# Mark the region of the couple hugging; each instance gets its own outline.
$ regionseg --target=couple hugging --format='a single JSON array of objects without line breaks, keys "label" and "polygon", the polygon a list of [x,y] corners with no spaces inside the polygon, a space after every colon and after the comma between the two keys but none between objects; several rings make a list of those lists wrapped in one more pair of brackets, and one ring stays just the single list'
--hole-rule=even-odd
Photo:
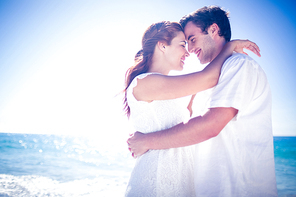
[{"label": "couple hugging", "polygon": [[[199,9],[193,13],[183,17],[179,23],[166,21],[153,24],[145,31],[142,40],[142,48],[135,57],[135,65],[128,70],[126,76],[125,101],[125,110],[136,131],[128,140],[128,146],[133,156],[137,159],[126,190],[126,196],[176,196],[180,197],[201,196],[235,196],[277,196],[274,162],[273,141],[271,122],[271,94],[267,79],[263,70],[253,59],[246,55],[243,49],[247,49],[260,56],[259,47],[254,43],[247,40],[236,40],[230,41],[231,34],[228,13],[216,6],[210,6]],[[184,60],[190,53],[194,53],[202,64],[210,63],[201,71],[179,76],[168,76],[170,70],[183,70]],[[212,87],[206,113],[200,116],[190,117],[192,113],[192,105],[199,102],[195,95]]]}]

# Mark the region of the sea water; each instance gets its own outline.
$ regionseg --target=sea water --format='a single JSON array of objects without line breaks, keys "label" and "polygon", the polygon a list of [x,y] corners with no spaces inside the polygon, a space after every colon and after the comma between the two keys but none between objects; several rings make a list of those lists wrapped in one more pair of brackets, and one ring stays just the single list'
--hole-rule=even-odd
[{"label": "sea water", "polygon": [[296,196],[296,137],[274,137],[274,146],[275,166],[276,176],[278,192],[279,196]]},{"label": "sea water", "polygon": [[[112,149],[93,137],[89,138],[52,135],[22,134],[10,134],[0,133],[0,196],[106,196],[123,196],[132,169],[135,161],[130,155],[126,147],[119,147]],[[274,137],[275,159],[277,184],[279,196],[296,196],[296,137]]]},{"label": "sea water", "polygon": [[123,150],[119,145],[116,151],[100,142],[100,140],[94,137],[88,138],[53,135],[19,134],[8,134],[0,133],[0,196],[102,196],[123,196],[134,161],[126,147]]}]

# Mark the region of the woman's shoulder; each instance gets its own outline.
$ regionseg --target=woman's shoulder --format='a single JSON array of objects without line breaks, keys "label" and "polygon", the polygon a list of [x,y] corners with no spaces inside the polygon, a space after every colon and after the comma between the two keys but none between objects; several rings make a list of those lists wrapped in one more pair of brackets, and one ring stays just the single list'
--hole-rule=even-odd
[{"label": "woman's shoulder", "polygon": [[136,76],[132,81],[128,89],[132,89],[137,86],[138,80],[139,79],[143,79],[148,76],[153,75],[161,75],[158,73],[143,73],[141,74]]},{"label": "woman's shoulder", "polygon": [[151,72],[147,73],[143,73],[135,77],[135,79],[142,79],[150,75],[155,75],[164,76],[162,74],[154,72]]},{"label": "woman's shoulder", "polygon": [[155,74],[157,73],[143,73],[135,77],[133,81],[136,79],[142,79],[150,75]]},{"label": "woman's shoulder", "polygon": [[130,97],[134,98],[133,91],[133,89],[137,86],[138,82],[138,79],[143,79],[148,76],[153,74],[157,74],[155,73],[143,73],[141,74],[136,76],[132,81],[129,86],[127,90],[127,94],[128,100]]}]

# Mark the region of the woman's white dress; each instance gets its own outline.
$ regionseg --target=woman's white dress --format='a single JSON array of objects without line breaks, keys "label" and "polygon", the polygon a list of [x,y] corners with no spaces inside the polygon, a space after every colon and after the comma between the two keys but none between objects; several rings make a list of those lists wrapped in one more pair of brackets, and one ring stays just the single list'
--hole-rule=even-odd
[{"label": "woman's white dress", "polygon": [[[194,175],[193,171],[194,165],[194,148],[191,146],[188,147],[176,148],[161,150],[150,150],[146,153],[137,159],[136,163],[131,175],[126,192],[126,196],[130,197],[151,196],[159,196],[163,197],[167,196],[172,197],[195,196],[194,183]],[[156,101],[150,102],[137,101],[133,95],[133,89],[137,84],[137,79],[141,79],[153,73],[146,73],[138,76],[131,83],[127,91],[127,101],[131,111],[130,120],[133,124],[135,130],[144,133],[148,133],[163,130],[174,126],[184,121],[189,118],[189,112],[187,109],[190,99],[190,97],[179,98],[177,99]]]}]

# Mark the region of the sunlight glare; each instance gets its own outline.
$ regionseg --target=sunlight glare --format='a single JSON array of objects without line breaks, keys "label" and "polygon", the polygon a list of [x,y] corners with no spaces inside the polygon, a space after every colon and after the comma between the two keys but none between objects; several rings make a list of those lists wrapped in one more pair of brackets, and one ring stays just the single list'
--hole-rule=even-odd
[{"label": "sunlight glare", "polygon": [[[38,61],[42,63],[33,76],[27,79],[20,89],[10,101],[1,114],[0,130],[3,132],[58,134],[85,135],[97,135],[111,138],[115,132],[120,133],[127,123],[125,118],[122,114],[121,96],[115,98],[115,95],[123,89],[124,75],[127,68],[131,65],[133,56],[128,53],[136,54],[135,49],[138,50],[138,41],[131,38],[135,34],[139,33],[136,27],[133,35],[128,32],[122,31],[121,35],[129,44],[123,46],[128,50],[119,52],[114,59],[114,49],[115,43],[107,39],[106,32],[99,28],[91,29],[83,34],[78,35],[60,47],[50,51],[54,53],[47,54],[46,58]],[[108,37],[116,36],[108,33]],[[119,65],[124,65],[120,69],[117,69]],[[112,33],[112,24],[109,28]],[[111,51],[109,52],[106,57],[106,51]],[[116,24],[116,28],[121,27]],[[108,131],[103,132],[103,128]],[[117,33],[113,27],[114,33]],[[122,46],[118,42],[117,45]]]}]

